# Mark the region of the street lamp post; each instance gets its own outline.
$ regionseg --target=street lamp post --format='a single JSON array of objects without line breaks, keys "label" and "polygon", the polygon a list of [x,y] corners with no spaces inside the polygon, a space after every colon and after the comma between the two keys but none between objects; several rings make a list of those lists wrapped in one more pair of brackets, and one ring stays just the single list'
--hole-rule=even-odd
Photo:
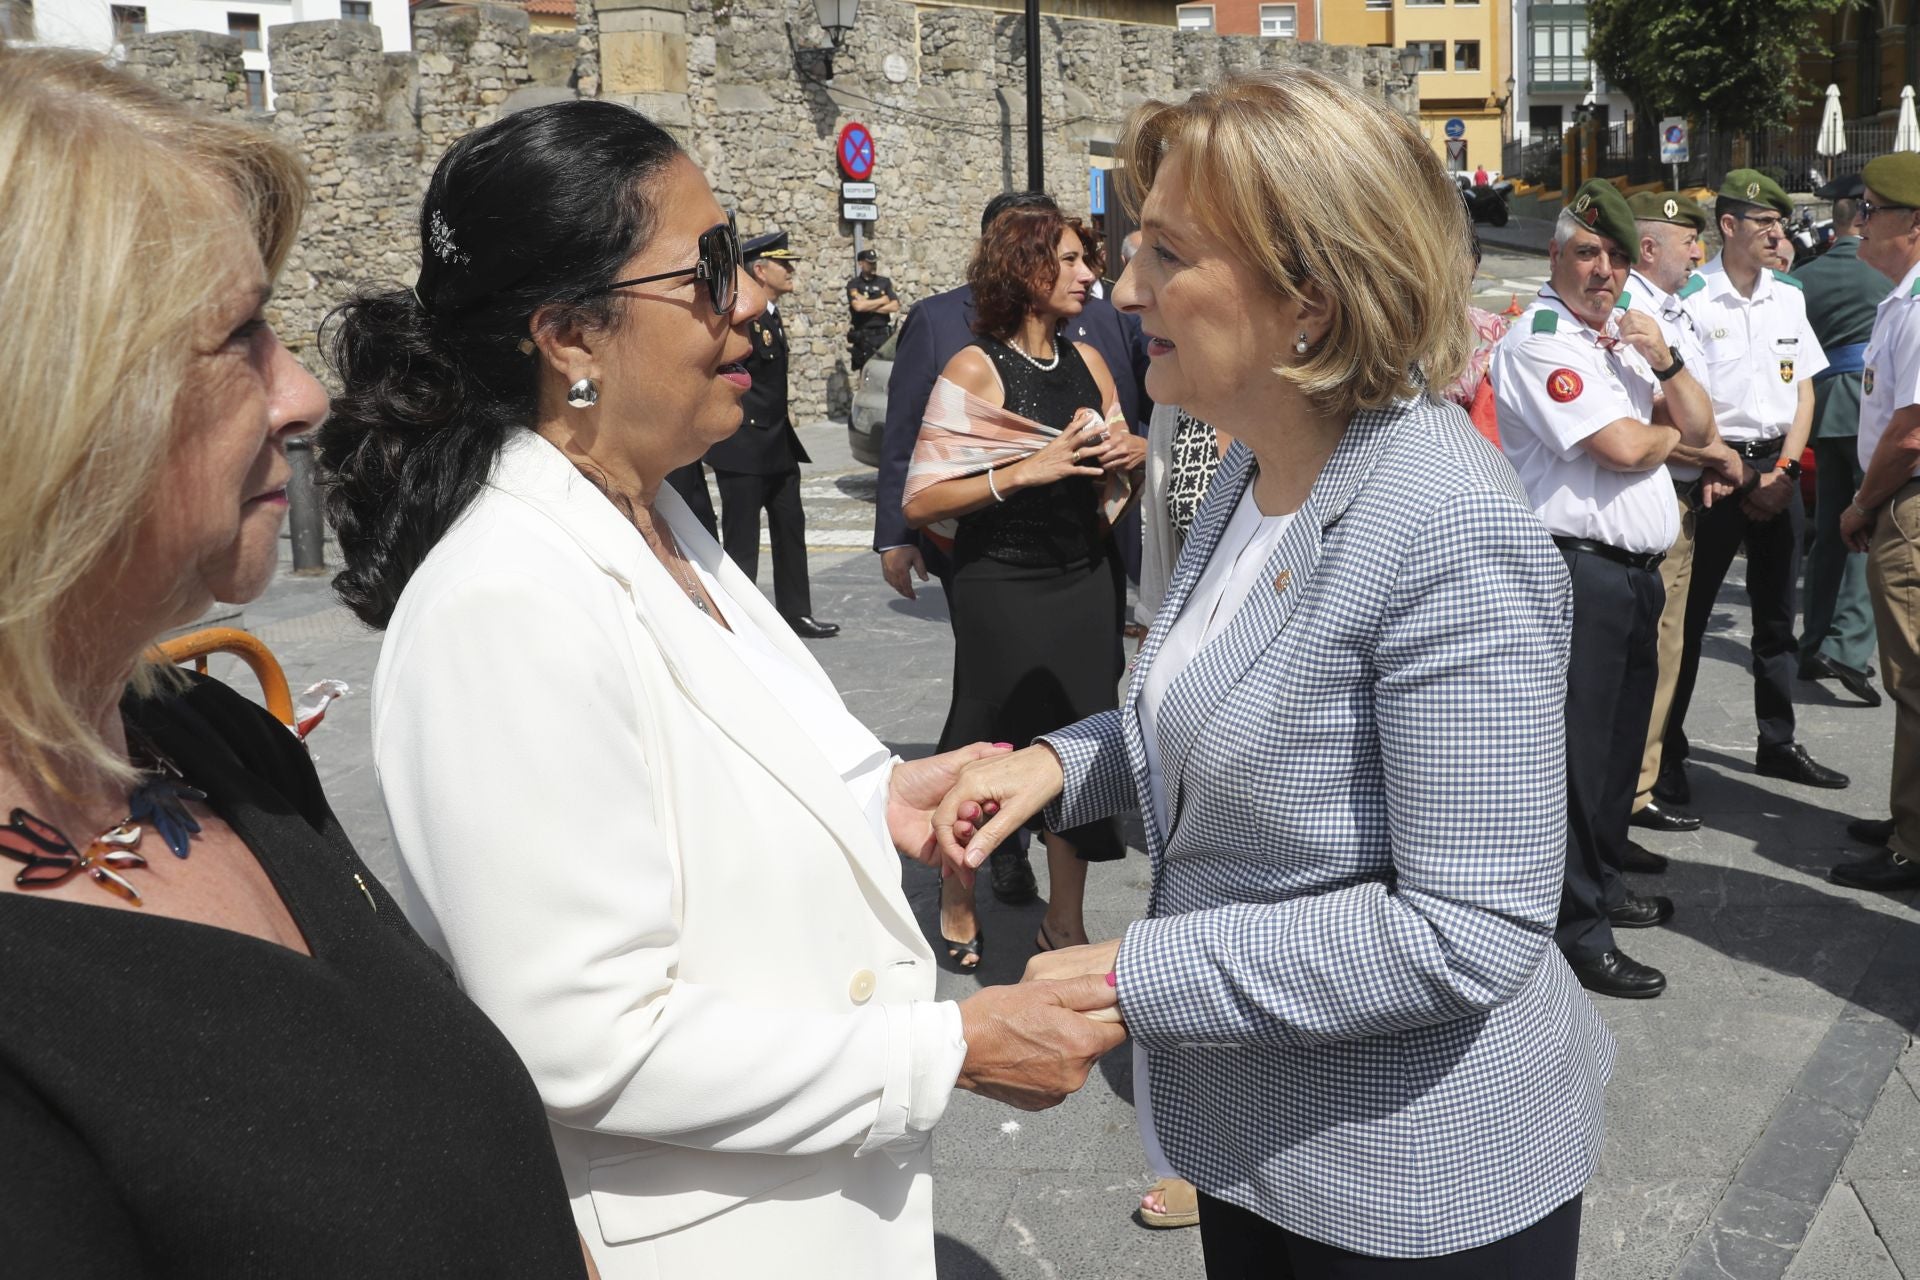
[{"label": "street lamp post", "polygon": [[856,25],[859,0],[814,0],[817,19],[830,40],[827,47],[800,47],[795,39],[791,22],[787,23],[787,32],[796,67],[804,79],[821,83],[830,82],[834,78],[833,57],[842,50],[847,35]]},{"label": "street lamp post", "polygon": [[1028,191],[1046,191],[1041,120],[1040,31],[1039,0],[1025,0],[1026,89],[1026,115]]}]

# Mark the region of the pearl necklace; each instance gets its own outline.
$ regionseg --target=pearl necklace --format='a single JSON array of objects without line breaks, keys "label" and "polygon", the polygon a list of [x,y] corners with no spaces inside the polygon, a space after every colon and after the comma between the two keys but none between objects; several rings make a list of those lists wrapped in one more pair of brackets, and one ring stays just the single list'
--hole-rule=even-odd
[{"label": "pearl necklace", "polygon": [[1052,341],[1052,359],[1044,363],[1018,346],[1015,342],[1009,340],[1007,345],[1039,371],[1048,372],[1058,368],[1060,360],[1060,350],[1057,334]]}]

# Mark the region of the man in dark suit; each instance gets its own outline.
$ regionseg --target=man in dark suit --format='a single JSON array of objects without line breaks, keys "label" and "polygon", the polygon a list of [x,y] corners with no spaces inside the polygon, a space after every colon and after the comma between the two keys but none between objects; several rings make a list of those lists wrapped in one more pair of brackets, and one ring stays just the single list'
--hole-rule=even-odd
[{"label": "man in dark suit", "polygon": [[788,407],[788,348],[777,303],[794,288],[796,268],[787,233],[777,231],[747,240],[741,248],[748,268],[769,298],[767,310],[748,325],[753,350],[745,362],[753,383],[744,398],[742,427],[731,437],[711,447],[703,460],[714,469],[721,499],[721,544],[750,580],[757,577],[761,510],[766,510],[772,558],[775,608],[800,637],[820,640],[838,634],[839,626],[813,619],[806,558],[805,524],[799,463],[811,461],[794,430]]},{"label": "man in dark suit", "polygon": [[[938,551],[908,527],[901,509],[906,473],[928,398],[940,373],[950,359],[974,340],[972,291],[965,285],[922,300],[911,309],[900,333],[888,386],[887,412],[882,434],[873,549],[881,555],[883,576],[896,591],[910,600],[915,597],[911,577],[946,576],[947,564]],[[1133,430],[1144,435],[1153,406],[1143,386],[1148,360],[1140,324],[1102,299],[1088,299],[1080,316],[1067,324],[1068,337],[1095,346],[1113,373],[1121,405]],[[1014,208],[1055,207],[1052,197],[1039,192],[1015,192],[998,195],[987,204],[980,223],[983,231],[999,215]],[[1114,534],[1131,575],[1137,577],[1139,533],[1136,514],[1131,513]]]},{"label": "man in dark suit", "polygon": [[[873,549],[881,555],[884,580],[905,598],[914,599],[913,575],[925,581],[931,573],[945,581],[950,567],[939,550],[908,527],[902,509],[907,470],[931,390],[948,360],[975,340],[971,287],[963,286],[922,300],[909,311],[896,344],[881,442]],[[1143,435],[1153,407],[1143,384],[1148,361],[1141,325],[1103,300],[1090,298],[1066,331],[1073,340],[1087,342],[1100,351],[1114,377],[1121,406],[1133,428]],[[1023,834],[997,847],[990,860],[990,883],[995,896],[1008,904],[1028,901],[1037,895]],[[982,232],[1003,213],[1016,208],[1056,207],[1053,198],[1041,192],[1009,192],[993,197],[982,212]],[[1137,508],[1114,531],[1129,574],[1137,579],[1140,537]]]}]

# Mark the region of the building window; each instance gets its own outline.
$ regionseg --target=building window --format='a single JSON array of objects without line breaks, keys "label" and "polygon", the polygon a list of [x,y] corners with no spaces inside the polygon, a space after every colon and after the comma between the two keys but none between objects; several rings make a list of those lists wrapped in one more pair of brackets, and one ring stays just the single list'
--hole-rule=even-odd
[{"label": "building window", "polygon": [[1480,70],[1480,43],[1476,41],[1455,41],[1454,46],[1454,72],[1475,72]]},{"label": "building window", "polygon": [[1443,5],[1446,0],[1405,0],[1406,7],[1438,7]]},{"label": "building window", "polygon": [[257,112],[267,111],[265,72],[257,70],[245,70],[243,74],[247,97],[248,109]]},{"label": "building window", "polygon": [[1587,21],[1582,15],[1576,18],[1534,19],[1531,31],[1530,86],[1535,89],[1553,89],[1575,90],[1586,88],[1590,71],[1587,56]]},{"label": "building window", "polygon": [[1392,0],[1365,0],[1364,8],[1368,10],[1385,11],[1390,11],[1392,7]]},{"label": "building window", "polygon": [[1293,4],[1261,4],[1260,9],[1260,35],[1266,38],[1297,38],[1297,6]]},{"label": "building window", "polygon": [[261,49],[261,20],[258,14],[227,13],[228,33],[238,38],[244,50],[257,51]]},{"label": "building window", "polygon": [[1214,31],[1214,5],[1182,5],[1177,8],[1177,19],[1179,31]]},{"label": "building window", "polygon": [[132,36],[144,34],[147,29],[147,11],[145,7],[113,5],[110,10],[115,42],[120,43]]},{"label": "building window", "polygon": [[370,0],[343,0],[341,7],[341,16],[344,20],[370,23],[372,19],[372,8]]},{"label": "building window", "polygon": [[1405,48],[1420,55],[1422,60],[1418,65],[1419,71],[1446,71],[1446,41],[1409,41]]}]

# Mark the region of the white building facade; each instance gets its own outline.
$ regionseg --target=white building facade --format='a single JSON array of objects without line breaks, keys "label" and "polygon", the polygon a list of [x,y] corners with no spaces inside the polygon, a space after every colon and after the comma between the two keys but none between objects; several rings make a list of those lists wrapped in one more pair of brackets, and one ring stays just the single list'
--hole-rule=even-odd
[{"label": "white building facade", "polygon": [[271,110],[273,93],[268,53],[272,27],[301,22],[340,19],[368,22],[380,28],[383,51],[392,52],[410,49],[409,0],[122,0],[30,0],[11,24],[12,35],[34,43],[94,49],[109,53],[130,35],[181,30],[199,30],[232,35],[241,40],[250,104],[257,110]]}]

